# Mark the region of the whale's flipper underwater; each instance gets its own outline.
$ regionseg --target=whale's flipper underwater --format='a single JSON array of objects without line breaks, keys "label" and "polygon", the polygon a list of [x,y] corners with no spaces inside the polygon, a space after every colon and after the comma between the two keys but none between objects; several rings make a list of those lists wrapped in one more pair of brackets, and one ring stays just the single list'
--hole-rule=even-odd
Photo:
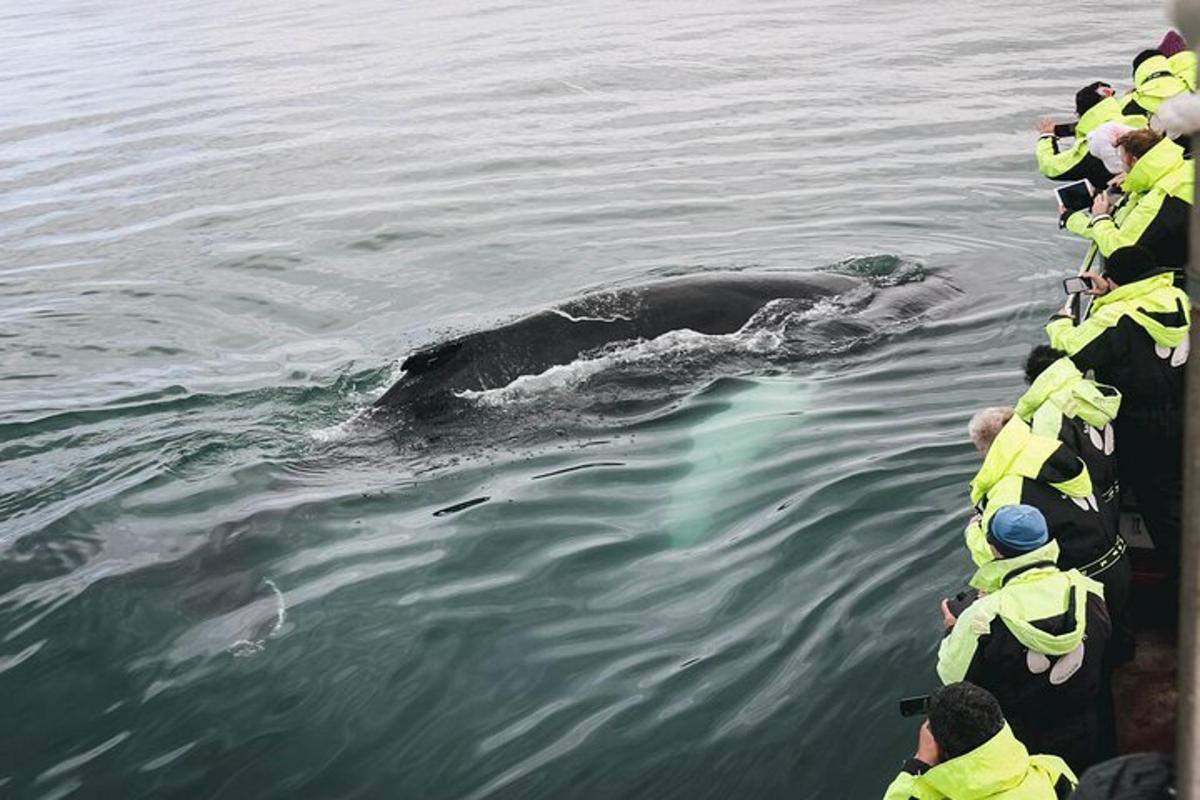
[{"label": "whale's flipper underwater", "polygon": [[751,381],[721,381],[704,393],[703,402],[717,408],[689,427],[687,435],[690,446],[687,458],[689,470],[671,485],[662,523],[675,547],[687,547],[696,544],[723,530],[728,521],[739,516],[738,510],[729,508],[730,487],[753,480],[756,464],[778,446],[779,438],[799,425],[811,391],[808,385],[789,378],[770,378]]}]

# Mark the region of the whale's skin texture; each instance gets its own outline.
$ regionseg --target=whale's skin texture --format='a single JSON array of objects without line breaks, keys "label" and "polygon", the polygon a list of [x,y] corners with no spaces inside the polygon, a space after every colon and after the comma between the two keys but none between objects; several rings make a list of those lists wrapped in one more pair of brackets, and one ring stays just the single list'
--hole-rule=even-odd
[{"label": "whale's skin texture", "polygon": [[554,366],[569,364],[587,352],[615,342],[654,338],[679,329],[710,335],[737,333],[768,302],[790,298],[814,302],[848,293],[864,283],[859,279],[845,274],[815,273],[713,273],[665,279],[637,286],[593,293],[486,330],[469,333],[415,352],[402,363],[402,377],[376,402],[376,408],[407,411],[418,416],[436,415],[463,392],[502,388],[522,376],[539,374]]}]

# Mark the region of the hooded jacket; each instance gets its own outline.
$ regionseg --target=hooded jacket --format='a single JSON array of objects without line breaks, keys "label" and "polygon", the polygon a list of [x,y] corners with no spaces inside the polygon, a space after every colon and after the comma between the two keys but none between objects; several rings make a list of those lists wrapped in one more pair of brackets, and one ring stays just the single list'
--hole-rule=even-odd
[{"label": "hooded jacket", "polygon": [[1077,782],[1076,776],[1062,759],[1048,755],[1031,755],[1006,724],[996,735],[972,751],[934,766],[920,776],[902,771],[887,789],[883,800],[1067,800]]},{"label": "hooded jacket", "polygon": [[1095,189],[1101,189],[1113,176],[1101,160],[1089,151],[1088,134],[1103,124],[1116,121],[1133,128],[1144,128],[1147,124],[1146,118],[1141,116],[1126,117],[1122,114],[1120,102],[1112,96],[1102,100],[1083,114],[1075,125],[1073,146],[1067,150],[1060,151],[1058,137],[1052,134],[1044,134],[1038,139],[1035,151],[1039,170],[1046,178],[1065,181],[1089,180]]},{"label": "hooded jacket", "polygon": [[1136,244],[1150,248],[1160,266],[1178,269],[1186,267],[1188,233],[1191,207],[1194,202],[1194,185],[1195,167],[1191,160],[1185,158],[1183,148],[1164,138],[1135,163],[1122,185],[1127,197],[1113,215],[1103,214],[1092,217],[1089,209],[1084,209],[1071,214],[1066,221],[1067,230],[1094,242],[1102,255],[1107,257],[1119,248]]},{"label": "hooded jacket", "polygon": [[1197,55],[1194,50],[1187,48],[1167,58],[1168,66],[1171,72],[1183,81],[1187,87],[1188,91],[1195,91],[1197,84]]},{"label": "hooded jacket", "polygon": [[1104,601],[1104,586],[1074,570],[1060,571],[1056,565],[1059,555],[1058,542],[1051,541],[1043,547],[1016,557],[995,560],[981,566],[973,582],[996,587],[966,608],[939,648],[937,671],[944,684],[967,679],[995,695],[1016,735],[1032,749],[1061,756],[1075,769],[1083,769],[1097,759],[1098,735],[1097,700],[1103,687],[1106,648],[1111,635],[1111,623]]},{"label": "hooded jacket", "polygon": [[1086,379],[1068,356],[1053,363],[1036,378],[1016,404],[1014,413],[1030,425],[1034,434],[1063,442],[1081,458],[1087,466],[1097,498],[1111,526],[1116,526],[1119,516],[1119,491],[1115,453],[1116,440],[1113,423],[1120,407],[1121,395],[1115,388]]},{"label": "hooded jacket", "polygon": [[1045,328],[1052,346],[1067,353],[1079,371],[1093,371],[1096,380],[1114,387],[1121,395],[1121,412],[1116,424],[1119,431],[1131,421],[1139,424],[1151,420],[1162,420],[1164,424],[1179,425],[1185,365],[1189,354],[1190,304],[1187,293],[1176,287],[1171,272],[1160,272],[1116,288],[1095,300],[1088,318],[1078,325],[1068,318],[1053,319]]},{"label": "hooded jacket", "polygon": [[[985,535],[991,518],[1000,507],[1012,504],[1027,504],[1038,508],[1046,518],[1051,538],[1059,543],[1063,567],[1080,568],[1092,565],[1116,547],[1118,538],[1102,516],[1087,466],[1068,446],[1054,439],[1038,435],[1018,416],[1014,415],[997,436],[970,486],[971,499],[981,515],[966,527],[965,540],[976,565],[981,566],[994,559]],[[978,585],[978,572],[971,585],[992,592],[997,586]]]},{"label": "hooded jacket", "polygon": [[[1157,55],[1144,60],[1134,72],[1134,89],[1122,98],[1123,113],[1127,115],[1138,115],[1149,116],[1157,112],[1159,107],[1165,100],[1188,91],[1188,83],[1174,72],[1172,63],[1165,56]],[[1186,59],[1180,59],[1174,64],[1175,69],[1186,70]]]}]

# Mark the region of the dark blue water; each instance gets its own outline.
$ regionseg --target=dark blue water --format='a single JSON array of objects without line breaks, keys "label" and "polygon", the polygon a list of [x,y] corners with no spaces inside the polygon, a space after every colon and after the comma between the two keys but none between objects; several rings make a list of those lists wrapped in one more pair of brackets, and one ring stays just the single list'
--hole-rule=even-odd
[{"label": "dark blue water", "polygon": [[[0,794],[6,797],[350,798],[877,797],[915,741],[915,727],[894,712],[896,698],[931,687],[940,598],[970,567],[959,541],[975,457],[964,436],[971,410],[1015,397],[1019,364],[1082,250],[1054,227],[1054,199],[1033,168],[1034,117],[1068,109],[1076,87],[1098,78],[1127,82],[1131,54],[1157,41],[1165,22],[1158,10],[1029,2],[419,3],[292,1],[127,4],[17,0],[0,9],[0,627]],[[725,338],[683,334],[616,348],[482,396],[452,425],[395,436],[358,420],[414,348],[588,291],[706,270],[830,270],[863,276],[879,307],[924,309],[850,335],[809,335],[857,309],[851,303]],[[806,332],[804,349],[776,358],[788,325]]]}]

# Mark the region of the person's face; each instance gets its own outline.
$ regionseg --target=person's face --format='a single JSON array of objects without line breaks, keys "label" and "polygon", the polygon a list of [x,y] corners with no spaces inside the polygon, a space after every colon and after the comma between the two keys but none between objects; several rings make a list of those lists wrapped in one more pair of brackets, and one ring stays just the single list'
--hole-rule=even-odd
[{"label": "person's face", "polygon": [[1137,158],[1128,153],[1124,148],[1119,148],[1119,154],[1124,165],[1126,172],[1132,169],[1137,162]]}]

